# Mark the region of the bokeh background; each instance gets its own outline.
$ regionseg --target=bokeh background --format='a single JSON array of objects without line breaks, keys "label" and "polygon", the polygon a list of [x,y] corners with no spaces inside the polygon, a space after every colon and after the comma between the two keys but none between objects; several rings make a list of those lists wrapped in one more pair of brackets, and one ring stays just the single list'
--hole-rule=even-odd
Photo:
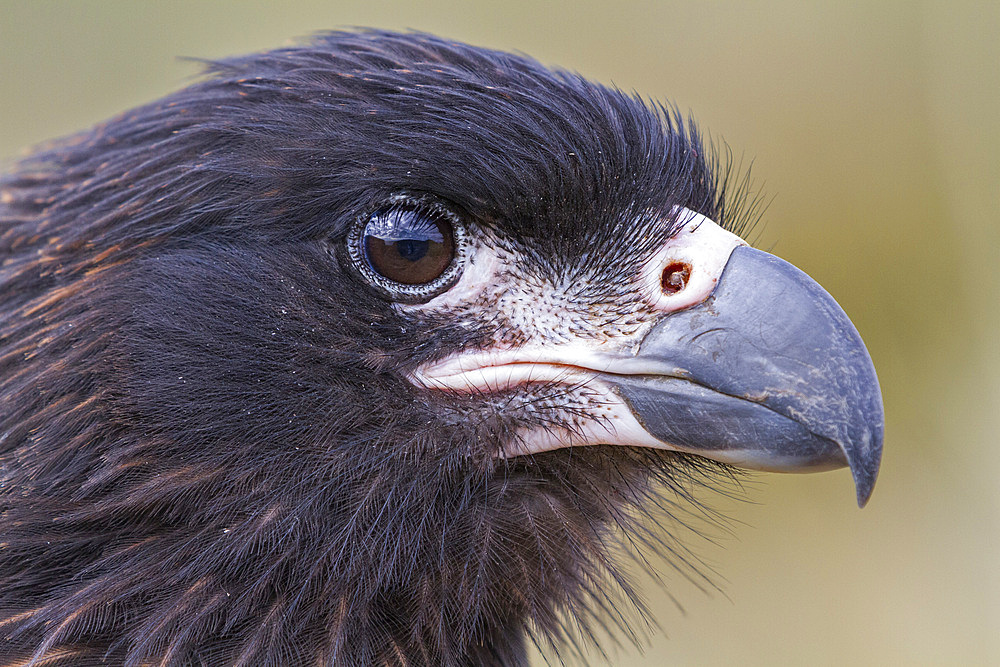
[{"label": "bokeh background", "polygon": [[850,476],[844,471],[805,476],[756,475],[746,490],[751,502],[715,501],[733,519],[720,544],[694,544],[715,570],[722,592],[703,593],[661,564],[670,591],[683,609],[652,583],[646,589],[661,632],[655,631],[643,650],[627,646],[612,654],[617,665],[955,665],[1000,664],[1000,451],[997,434],[1000,429],[1000,203],[1000,2],[611,2],[334,2],[65,2],[0,0],[0,161],[8,161],[34,143],[79,129],[186,84],[199,68],[176,56],[219,57],[284,45],[317,30],[356,25],[425,30],[473,43],[526,53],[607,83],[673,102],[743,158],[770,204],[754,240],[809,272],[841,302],[868,343],[882,382],[887,418],[884,462],[872,502],[862,511],[856,509]]}]

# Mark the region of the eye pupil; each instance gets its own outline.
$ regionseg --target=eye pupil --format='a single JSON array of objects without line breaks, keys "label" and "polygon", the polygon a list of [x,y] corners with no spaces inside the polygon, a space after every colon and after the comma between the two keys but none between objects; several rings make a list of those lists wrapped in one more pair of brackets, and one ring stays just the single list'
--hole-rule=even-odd
[{"label": "eye pupil", "polygon": [[429,241],[424,241],[412,239],[407,239],[396,242],[397,251],[402,258],[412,262],[420,261],[428,252]]},{"label": "eye pupil", "polygon": [[444,274],[454,259],[455,253],[454,231],[448,220],[443,216],[417,209],[404,208],[377,212],[370,217],[363,230],[361,236],[365,259],[373,272],[383,278],[401,285],[424,285],[432,282]]}]

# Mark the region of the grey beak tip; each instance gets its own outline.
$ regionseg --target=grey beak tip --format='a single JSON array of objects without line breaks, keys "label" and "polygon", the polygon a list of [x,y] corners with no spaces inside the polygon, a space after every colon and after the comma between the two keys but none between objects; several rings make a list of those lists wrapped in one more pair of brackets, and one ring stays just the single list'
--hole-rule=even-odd
[{"label": "grey beak tip", "polygon": [[868,502],[872,494],[877,476],[877,467],[875,471],[858,468],[852,468],[852,472],[856,488],[857,500],[859,508],[864,508]]},{"label": "grey beak tip", "polygon": [[872,419],[871,423],[876,425],[875,430],[867,435],[866,442],[852,451],[845,451],[856,487],[858,505],[861,509],[867,504],[872,494],[879,470],[881,461],[883,436],[882,427],[882,418],[880,413],[877,419]]}]

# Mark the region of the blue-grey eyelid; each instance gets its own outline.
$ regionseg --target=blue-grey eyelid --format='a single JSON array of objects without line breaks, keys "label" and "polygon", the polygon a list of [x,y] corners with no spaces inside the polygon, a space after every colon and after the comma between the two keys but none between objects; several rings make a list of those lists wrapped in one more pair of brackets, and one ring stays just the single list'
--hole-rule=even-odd
[{"label": "blue-grey eyelid", "polygon": [[363,230],[363,234],[376,236],[387,241],[412,240],[443,242],[444,238],[437,226],[428,219],[428,214],[416,209],[407,209],[397,208],[382,212],[377,212],[370,217]]}]

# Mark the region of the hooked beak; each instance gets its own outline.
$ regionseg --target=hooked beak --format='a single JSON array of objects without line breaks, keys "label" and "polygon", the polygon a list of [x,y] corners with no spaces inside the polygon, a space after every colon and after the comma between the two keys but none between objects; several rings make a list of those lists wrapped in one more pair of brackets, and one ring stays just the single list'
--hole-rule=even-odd
[{"label": "hooked beak", "polygon": [[615,386],[642,427],[655,438],[685,451],[746,467],[780,471],[813,471],[849,466],[854,477],[859,505],[864,506],[872,491],[880,464],[883,433],[883,405],[874,366],[855,327],[832,297],[804,273],[784,260],[742,245],[733,251],[714,292],[699,305],[667,315],[645,336],[627,374],[604,374],[602,379]]}]

